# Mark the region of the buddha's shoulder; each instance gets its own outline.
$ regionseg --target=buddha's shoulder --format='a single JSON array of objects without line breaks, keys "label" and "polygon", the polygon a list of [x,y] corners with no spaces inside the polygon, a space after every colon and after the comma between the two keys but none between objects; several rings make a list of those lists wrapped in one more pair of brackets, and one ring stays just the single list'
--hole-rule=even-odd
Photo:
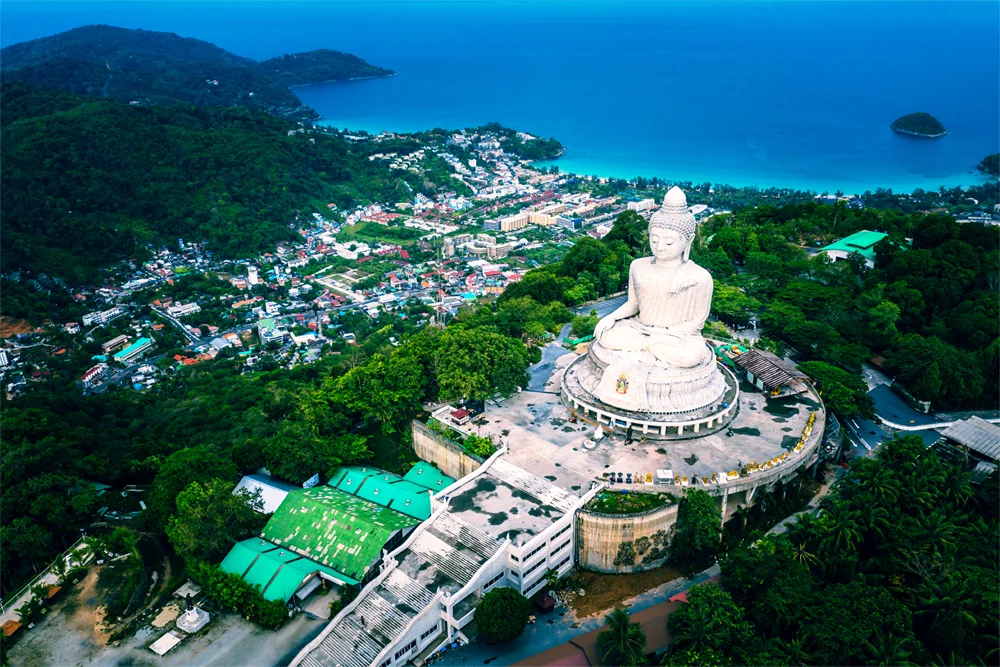
[{"label": "buddha's shoulder", "polygon": [[685,265],[687,268],[687,272],[696,279],[698,283],[706,282],[710,284],[713,283],[713,279],[709,271],[692,261],[688,261]]}]

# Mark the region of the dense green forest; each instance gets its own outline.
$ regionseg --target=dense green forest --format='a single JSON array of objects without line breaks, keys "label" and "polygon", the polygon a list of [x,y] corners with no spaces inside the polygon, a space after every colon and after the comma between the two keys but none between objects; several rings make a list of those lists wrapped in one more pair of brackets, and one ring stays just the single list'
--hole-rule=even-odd
[{"label": "dense green forest", "polygon": [[938,119],[925,112],[917,112],[902,116],[894,121],[890,127],[895,131],[922,136],[933,137],[940,135],[946,132],[945,128]]},{"label": "dense green forest", "polygon": [[[831,380],[829,388],[842,400],[831,407],[844,416],[866,413],[862,385],[835,373],[837,367],[857,376],[862,362],[881,354],[886,368],[900,378],[914,394],[940,409],[997,405],[1000,395],[997,380],[1000,369],[1000,240],[993,227],[956,223],[952,217],[805,203],[776,207],[763,206],[729,215],[715,216],[702,225],[691,256],[711,272],[716,282],[712,313],[727,324],[744,327],[757,317],[775,343],[793,347],[802,360],[825,364],[813,368]],[[571,306],[625,289],[631,259],[648,254],[645,222],[636,214],[626,211],[602,241],[582,237],[559,263],[531,271],[501,297],[501,302],[527,296],[542,304],[558,301]],[[890,236],[876,247],[876,267],[870,270],[860,261],[830,262],[826,255],[806,252],[862,229],[886,231]]]},{"label": "dense green forest", "polygon": [[325,50],[283,56],[260,63],[235,55],[204,41],[181,37],[172,33],[126,29],[103,25],[90,25],[55,35],[5,47],[0,53],[4,81],[15,80],[86,95],[160,105],[236,106],[304,119],[314,119],[318,115],[302,103],[288,86],[325,81],[392,74],[351,55]]},{"label": "dense green forest", "polygon": [[966,474],[926,448],[918,436],[904,436],[881,445],[875,457],[856,457],[848,473],[822,502],[818,514],[802,513],[787,533],[763,536],[757,531],[721,557],[722,583],[697,586],[688,591],[689,602],[668,618],[673,643],[662,665],[942,665],[997,664],[997,621],[1000,611],[998,496],[996,487],[974,493]]},{"label": "dense green forest", "polygon": [[390,172],[382,162],[365,159],[376,146],[352,145],[327,133],[287,134],[299,125],[273,116],[240,109],[135,107],[10,82],[2,87],[4,104],[0,117],[3,168],[0,178],[0,207],[5,225],[0,253],[6,270],[22,268],[79,281],[91,276],[96,269],[144,252],[147,244],[174,244],[178,238],[208,242],[208,248],[220,257],[246,257],[272,248],[277,241],[292,238],[295,221],[331,202],[347,208],[358,202],[393,199],[455,181],[444,175],[445,183],[433,183],[412,172]]},{"label": "dense green forest", "polygon": [[[527,384],[526,367],[540,354],[506,332],[517,330],[518,324],[487,306],[480,312],[463,313],[446,329],[424,328],[395,349],[387,339],[416,330],[404,319],[387,315],[375,323],[362,314],[348,324],[364,343],[325,357],[316,364],[283,370],[266,355],[258,372],[243,374],[243,361],[222,355],[214,361],[180,369],[150,394],[121,390],[84,398],[70,383],[50,383],[46,390],[31,391],[13,403],[5,403],[0,411],[2,504],[0,584],[7,591],[44,564],[94,518],[94,512],[102,503],[86,480],[120,486],[126,484],[152,485],[141,526],[161,533],[180,510],[180,493],[196,482],[204,486],[220,480],[231,490],[240,475],[266,465],[274,474],[297,484],[318,472],[326,478],[344,464],[365,461],[401,473],[414,461],[407,426],[424,401],[510,394]],[[185,554],[206,559],[205,544],[199,543]],[[240,522],[223,519],[221,525],[233,525],[232,539],[238,539]],[[225,499],[216,487],[212,503]],[[192,495],[204,496],[205,488],[192,490]],[[223,506],[227,512],[238,513],[238,507]],[[212,554],[223,548],[213,541]]]}]

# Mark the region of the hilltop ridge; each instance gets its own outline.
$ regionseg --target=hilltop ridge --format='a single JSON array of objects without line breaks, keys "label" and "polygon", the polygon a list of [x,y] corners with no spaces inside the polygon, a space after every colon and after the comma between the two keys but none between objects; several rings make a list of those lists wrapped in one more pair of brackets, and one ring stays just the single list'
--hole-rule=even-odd
[{"label": "hilltop ridge", "polygon": [[325,49],[281,56],[260,62],[233,54],[208,42],[165,32],[128,29],[105,25],[89,25],[47,37],[11,45],[0,50],[0,73],[5,81],[15,80],[74,93],[154,106],[179,105],[242,107],[300,120],[312,120],[320,116],[289,90],[289,86],[340,80],[392,75],[393,71],[372,65],[353,55]]}]

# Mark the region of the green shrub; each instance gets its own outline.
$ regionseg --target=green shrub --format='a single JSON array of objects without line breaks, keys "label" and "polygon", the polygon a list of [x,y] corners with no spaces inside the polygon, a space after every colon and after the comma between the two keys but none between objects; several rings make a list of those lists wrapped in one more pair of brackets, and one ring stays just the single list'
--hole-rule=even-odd
[{"label": "green shrub", "polygon": [[238,612],[252,622],[266,628],[277,629],[287,620],[287,609],[282,601],[272,601],[264,598],[259,585],[251,586],[237,575],[223,571],[219,566],[197,561],[190,569],[192,579],[202,587],[202,591],[220,607]]},{"label": "green shrub", "polygon": [[488,437],[482,437],[474,435],[470,435],[465,438],[463,447],[466,453],[485,459],[491,456],[498,450],[493,443],[492,439]]}]

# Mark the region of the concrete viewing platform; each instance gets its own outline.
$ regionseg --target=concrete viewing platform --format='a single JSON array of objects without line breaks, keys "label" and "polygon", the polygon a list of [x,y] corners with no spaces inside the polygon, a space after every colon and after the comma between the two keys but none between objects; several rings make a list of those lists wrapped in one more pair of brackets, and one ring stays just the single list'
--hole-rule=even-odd
[{"label": "concrete viewing platform", "polygon": [[[656,482],[657,471],[669,470],[673,476],[688,477],[688,484],[717,495],[773,483],[816,461],[826,413],[821,400],[812,388],[800,395],[779,399],[768,398],[746,382],[741,382],[737,414],[729,426],[732,436],[725,429],[686,440],[641,440],[641,432],[635,430],[633,443],[625,445],[625,436],[618,433],[606,437],[595,446],[592,438],[596,425],[582,420],[570,424],[570,411],[560,400],[562,370],[578,357],[568,353],[556,361],[556,370],[542,393],[525,391],[508,399],[499,407],[491,405],[484,416],[488,424],[481,427],[480,432],[508,445],[507,461],[574,493],[587,488],[591,480],[603,482],[605,473],[639,474],[643,480],[649,473]],[[685,487],[671,484],[633,484],[614,485],[628,490],[682,493]],[[753,463],[760,467],[749,475],[721,480],[731,472]],[[814,426],[808,429],[810,416],[814,411]],[[707,477],[710,483],[706,485],[701,480]]]}]

